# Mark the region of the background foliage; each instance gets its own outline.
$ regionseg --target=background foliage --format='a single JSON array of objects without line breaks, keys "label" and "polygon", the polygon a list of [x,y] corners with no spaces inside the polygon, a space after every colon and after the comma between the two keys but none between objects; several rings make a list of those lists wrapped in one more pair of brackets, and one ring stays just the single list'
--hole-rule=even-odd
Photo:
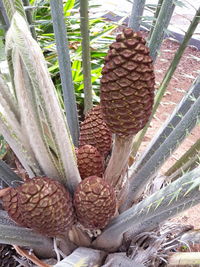
[{"label": "background foliage", "polygon": [[[34,5],[36,8],[33,14],[33,18],[37,36],[37,40],[43,50],[46,59],[48,63],[48,67],[58,92],[59,98],[62,104],[62,96],[58,62],[52,23],[51,18],[49,1],[38,0],[36,1],[30,1],[30,4]],[[98,16],[101,14],[93,12],[90,17],[89,21],[90,33],[91,61],[92,72],[91,70],[92,79],[93,97],[94,102],[99,102],[99,81],[104,57],[105,57],[108,46],[114,39],[112,32],[118,26],[117,23],[104,20],[106,19]],[[83,83],[82,60],[81,56],[82,52],[81,43],[80,20],[79,7],[79,1],[64,1],[64,15],[66,19],[67,34],[69,43],[70,55],[72,63],[72,74],[78,105],[79,103],[81,110],[83,107]],[[98,7],[90,1],[89,10]]]}]

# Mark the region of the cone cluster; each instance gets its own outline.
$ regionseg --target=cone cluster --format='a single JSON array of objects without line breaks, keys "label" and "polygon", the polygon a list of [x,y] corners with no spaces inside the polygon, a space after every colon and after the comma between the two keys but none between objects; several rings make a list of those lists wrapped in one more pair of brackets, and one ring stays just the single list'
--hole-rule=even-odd
[{"label": "cone cluster", "polygon": [[83,226],[89,229],[103,229],[114,215],[116,210],[117,202],[114,190],[103,178],[104,168],[104,162],[111,149],[112,139],[112,134],[104,121],[101,106],[99,104],[89,111],[81,125],[80,130],[79,148],[76,149],[77,163],[80,175],[83,180],[77,187],[74,195],[73,202],[78,220]]},{"label": "cone cluster", "polygon": [[84,179],[90,176],[95,176],[102,177],[104,170],[104,163],[107,156],[110,151],[112,142],[112,134],[108,128],[103,118],[101,107],[99,104],[89,111],[84,120],[81,124],[80,130],[79,147],[80,148],[76,149],[77,163],[81,178]]},{"label": "cone cluster", "polygon": [[114,190],[104,179],[94,176],[90,176],[83,180],[78,186],[75,191],[73,204],[70,195],[63,185],[56,181],[47,177],[36,177],[27,181],[17,188],[10,188],[2,198],[4,208],[8,213],[9,215],[18,225],[30,228],[37,232],[50,237],[60,236],[69,230],[76,221],[76,216],[81,224],[87,228],[92,229],[103,229],[114,215],[116,210],[117,202]]},{"label": "cone cluster", "polygon": [[139,32],[134,32],[129,28],[125,28],[121,34],[117,35],[116,40],[110,47],[102,72],[101,85],[101,105],[96,106],[86,115],[85,119],[81,124],[79,144],[79,148],[76,149],[77,163],[82,180],[75,190],[73,201],[65,187],[58,182],[47,177],[36,177],[28,181],[16,188],[10,188],[3,197],[3,206],[13,220],[20,225],[31,228],[36,231],[48,236],[58,236],[69,230],[71,226],[75,223],[77,218],[80,223],[87,228],[92,229],[103,229],[115,214],[117,206],[117,201],[114,190],[103,178],[104,168],[104,161],[111,149],[112,141],[112,133],[123,136],[134,135],[143,128],[147,122],[152,111],[155,81],[154,77],[152,61],[144,40]]}]

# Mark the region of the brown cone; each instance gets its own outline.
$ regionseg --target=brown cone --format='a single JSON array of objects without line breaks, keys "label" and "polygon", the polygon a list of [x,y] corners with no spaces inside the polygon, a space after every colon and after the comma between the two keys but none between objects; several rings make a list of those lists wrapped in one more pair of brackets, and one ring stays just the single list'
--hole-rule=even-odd
[{"label": "brown cone", "polygon": [[111,132],[122,136],[135,134],[143,128],[147,122],[151,114],[152,110],[154,95],[154,89],[155,81],[152,60],[149,54],[149,50],[145,45],[145,41],[142,37],[140,32],[135,32],[130,28],[125,28],[122,33],[117,35],[116,40],[111,46],[105,59],[105,64],[102,71],[101,86],[101,105],[105,121]]},{"label": "brown cone", "polygon": [[115,214],[116,209],[117,205],[117,202],[114,190],[105,180],[96,176],[92,176],[83,180],[78,186],[75,192],[74,197],[74,204],[78,220],[81,224],[87,228],[92,229],[102,229],[108,224],[111,219]]},{"label": "brown cone", "polygon": [[36,177],[31,179],[15,189],[11,189],[8,194],[2,197],[4,207],[7,211],[9,215],[15,222],[19,224],[30,228],[42,234],[49,236],[58,236],[65,232],[74,224],[75,220],[74,212],[71,199],[69,194],[66,190],[63,185],[56,181],[52,179],[45,177]]},{"label": "brown cone", "polygon": [[95,175],[98,176],[102,176],[103,174],[104,167],[103,158],[96,148],[90,145],[85,145],[81,147],[80,147],[76,153],[77,159],[78,167],[80,174],[81,178],[83,179],[87,177]]},{"label": "brown cone", "polygon": [[79,145],[82,146],[88,144],[86,145],[91,145],[97,148],[100,153],[104,156],[107,156],[111,148],[112,140],[112,135],[105,122],[103,118],[100,105],[94,107],[87,115],[85,119],[82,123],[81,125],[80,134]]}]

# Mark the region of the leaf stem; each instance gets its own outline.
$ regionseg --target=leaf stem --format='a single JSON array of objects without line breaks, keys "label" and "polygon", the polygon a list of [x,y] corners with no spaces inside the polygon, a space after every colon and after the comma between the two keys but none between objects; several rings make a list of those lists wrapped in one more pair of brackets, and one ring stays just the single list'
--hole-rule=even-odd
[{"label": "leaf stem", "polygon": [[30,248],[35,249],[45,256],[48,257],[48,253],[50,257],[50,255],[54,255],[53,248],[53,243],[51,239],[43,236],[34,232],[30,229],[25,228],[11,225],[7,226],[9,225],[0,224],[0,243],[5,244],[15,245],[22,246],[27,246]]},{"label": "leaf stem", "polygon": [[83,73],[84,93],[84,112],[85,114],[91,109],[93,105],[92,100],[92,93],[91,72],[91,57],[90,46],[89,25],[89,19],[88,12],[89,14],[88,5],[88,0],[81,0],[80,3],[80,8],[81,26],[82,46],[82,61]]},{"label": "leaf stem", "polygon": [[129,20],[128,26],[131,27],[134,31],[138,31],[140,30],[141,18],[141,17],[143,13],[146,0],[134,0],[132,5],[132,9],[131,14]]},{"label": "leaf stem", "polygon": [[165,29],[167,29],[175,7],[174,1],[172,0],[164,0],[163,2],[157,18],[155,26],[151,35],[151,37],[149,41],[150,54],[155,62],[156,56],[157,58],[158,51],[160,47],[164,37],[165,31]]},{"label": "leaf stem", "polygon": [[154,30],[157,19],[160,12],[160,10],[164,0],[159,0],[157,4],[157,6],[154,16],[153,23],[152,23],[148,37],[148,39],[150,39],[153,31]]},{"label": "leaf stem", "polygon": [[[35,29],[33,25],[32,26],[33,22],[32,15],[32,10],[28,9],[30,10],[27,10],[25,11],[27,18],[29,24],[30,30],[34,39],[36,40],[37,38]],[[24,6],[29,6],[29,0],[23,0]]]},{"label": "leaf stem", "polygon": [[183,156],[164,174],[167,176],[168,176],[172,175],[175,171],[182,167],[185,163],[187,163],[189,159],[193,158],[197,154],[200,152],[200,139],[196,141],[189,150],[185,152]]},{"label": "leaf stem", "polygon": [[112,149],[112,154],[105,172],[105,178],[109,183],[115,187],[120,187],[121,182],[121,176],[126,168],[127,170],[128,161],[131,149],[133,138],[133,136],[123,137],[116,135],[114,140],[113,151]]},{"label": "leaf stem", "polygon": [[64,99],[65,109],[68,123],[70,131],[75,146],[79,145],[78,144],[79,132],[78,119],[76,102],[73,83],[72,80],[71,63],[69,51],[68,46],[69,48],[65,23],[63,12],[63,0],[50,0],[52,18],[53,20],[53,26],[55,34],[57,50],[58,52],[58,58],[60,69],[60,73],[63,93]]}]

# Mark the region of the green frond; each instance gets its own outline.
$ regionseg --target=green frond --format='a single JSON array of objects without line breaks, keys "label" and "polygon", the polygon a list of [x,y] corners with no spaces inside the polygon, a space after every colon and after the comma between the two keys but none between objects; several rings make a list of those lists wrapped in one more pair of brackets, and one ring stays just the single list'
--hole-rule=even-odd
[{"label": "green frond", "polygon": [[21,15],[16,12],[13,17],[11,25],[8,34],[7,53],[13,65],[11,65],[13,81],[17,97],[20,102],[21,113],[23,125],[27,134],[33,151],[41,165],[43,170],[49,177],[53,177],[61,180],[61,182],[67,185],[71,192],[80,180],[80,178],[74,156],[73,146],[67,123],[58,101],[53,83],[48,72],[45,60],[43,56],[40,48],[37,43],[32,37],[27,24]]}]

